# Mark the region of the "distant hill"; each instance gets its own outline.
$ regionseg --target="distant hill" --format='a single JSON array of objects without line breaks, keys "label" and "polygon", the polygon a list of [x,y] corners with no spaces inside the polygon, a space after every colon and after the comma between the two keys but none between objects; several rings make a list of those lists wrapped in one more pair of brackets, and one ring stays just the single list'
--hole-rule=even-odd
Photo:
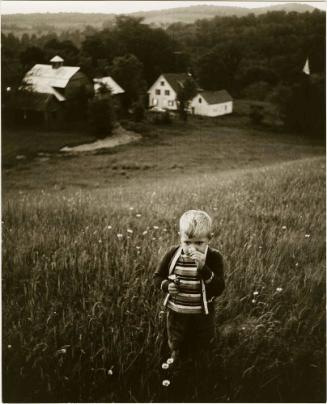
[{"label": "distant hill", "polygon": [[[114,20],[114,14],[96,13],[33,13],[29,14],[20,14],[2,15],[2,32],[6,33],[12,32],[18,35],[25,32],[30,33],[45,33],[54,31],[59,32],[66,30],[82,30],[88,25],[100,29],[111,24]],[[232,16],[241,17],[251,13],[258,15],[271,11],[301,12],[312,12],[316,8],[308,5],[293,3],[286,3],[267,7],[260,7],[252,9],[241,7],[202,5],[197,5],[188,7],[142,12],[130,13],[131,16],[143,17],[146,23],[164,27],[176,22],[187,23],[192,23],[199,19],[209,19],[218,16]]]}]

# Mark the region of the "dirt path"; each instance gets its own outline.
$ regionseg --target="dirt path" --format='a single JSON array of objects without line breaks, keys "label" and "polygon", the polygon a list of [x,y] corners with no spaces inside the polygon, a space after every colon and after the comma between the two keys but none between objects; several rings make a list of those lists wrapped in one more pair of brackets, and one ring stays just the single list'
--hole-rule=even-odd
[{"label": "dirt path", "polygon": [[80,146],[70,147],[66,146],[60,149],[61,152],[86,152],[95,150],[99,149],[110,148],[121,145],[140,140],[142,137],[141,135],[131,131],[128,131],[120,126],[115,128],[112,136],[90,143],[79,145]]}]

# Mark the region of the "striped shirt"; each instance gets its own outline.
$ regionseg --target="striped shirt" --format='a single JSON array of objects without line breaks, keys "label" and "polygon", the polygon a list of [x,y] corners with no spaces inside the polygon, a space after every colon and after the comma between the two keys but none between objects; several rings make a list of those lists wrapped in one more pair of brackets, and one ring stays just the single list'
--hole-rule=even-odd
[{"label": "striped shirt", "polygon": [[177,261],[173,271],[173,276],[175,276],[178,281],[178,286],[179,292],[174,295],[170,295],[167,303],[167,307],[176,312],[186,314],[198,314],[203,313],[201,290],[201,282],[198,274],[196,262],[193,259],[181,254]]}]

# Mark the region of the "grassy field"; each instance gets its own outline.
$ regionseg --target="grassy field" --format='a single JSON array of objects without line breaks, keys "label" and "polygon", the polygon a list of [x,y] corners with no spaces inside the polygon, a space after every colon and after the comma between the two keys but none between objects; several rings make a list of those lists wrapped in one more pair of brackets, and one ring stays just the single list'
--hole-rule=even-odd
[{"label": "grassy field", "polygon": [[151,278],[160,257],[168,246],[178,242],[177,218],[186,210],[193,208],[205,209],[213,217],[215,234],[212,244],[220,249],[225,258],[226,291],[216,303],[216,324],[219,337],[209,364],[210,378],[191,372],[188,381],[194,387],[185,401],[244,402],[325,402],[325,160],[322,148],[290,137],[243,130],[189,122],[188,126],[157,130],[156,136],[147,137],[140,144],[121,147],[111,153],[64,158],[54,156],[44,162],[19,163],[4,172],[3,219],[3,374],[4,402],[46,402],[51,401],[126,402],[175,401],[172,386],[165,388],[160,383],[165,376],[161,368],[160,346],[162,342],[161,293],[153,289]]}]

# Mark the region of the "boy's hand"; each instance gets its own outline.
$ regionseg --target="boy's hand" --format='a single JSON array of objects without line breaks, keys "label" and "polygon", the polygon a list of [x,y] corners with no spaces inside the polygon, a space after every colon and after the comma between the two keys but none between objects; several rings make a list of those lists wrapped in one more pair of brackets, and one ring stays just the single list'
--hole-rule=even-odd
[{"label": "boy's hand", "polygon": [[170,282],[168,286],[168,293],[172,295],[176,295],[179,291],[178,287],[174,282]]},{"label": "boy's hand", "polygon": [[197,269],[201,271],[205,264],[205,258],[206,258],[205,254],[202,253],[198,251],[192,251],[190,255],[192,259],[194,259],[197,265]]}]

